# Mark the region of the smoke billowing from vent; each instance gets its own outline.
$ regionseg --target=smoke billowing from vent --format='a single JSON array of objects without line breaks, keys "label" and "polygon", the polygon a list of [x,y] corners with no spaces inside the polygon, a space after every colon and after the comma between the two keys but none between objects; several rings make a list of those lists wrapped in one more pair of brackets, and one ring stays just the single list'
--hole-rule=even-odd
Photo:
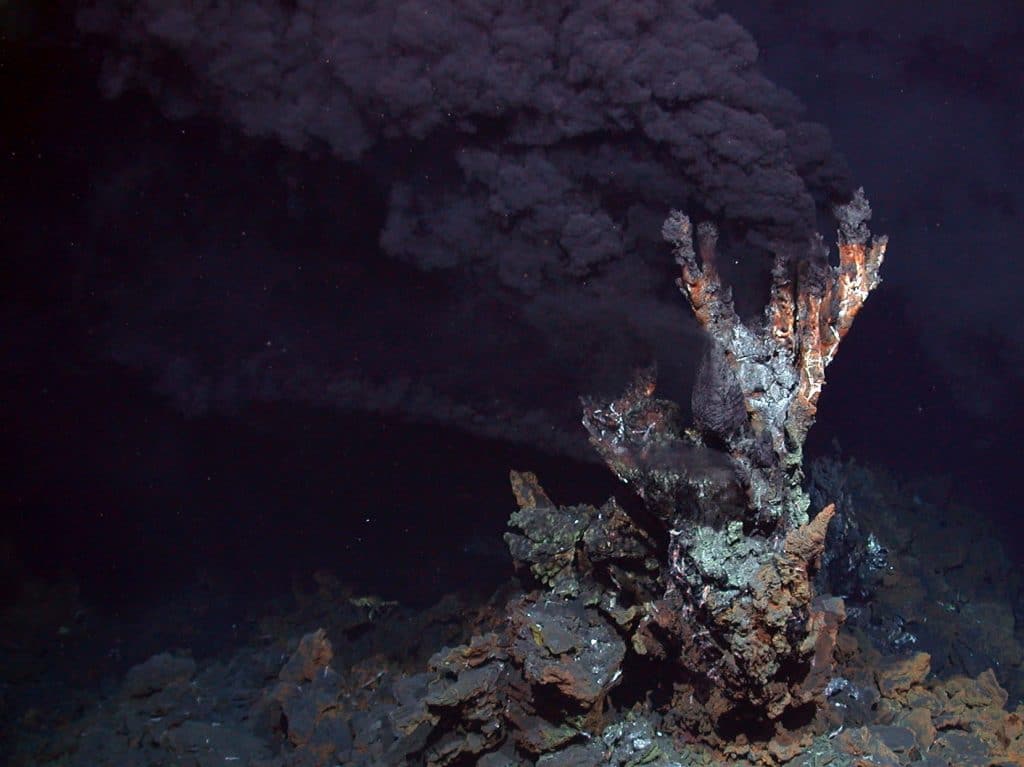
[{"label": "smoke billowing from vent", "polygon": [[[330,214],[354,226],[371,222],[360,206],[382,205],[369,245],[339,244],[334,254],[311,253],[300,237],[227,245],[212,215],[187,238],[151,243],[141,256],[160,266],[145,284],[114,297],[109,343],[114,357],[149,371],[182,406],[199,410],[275,398],[404,414],[573,452],[584,443],[573,416],[575,395],[599,382],[618,387],[630,365],[657,359],[668,378],[691,376],[702,342],[671,287],[672,263],[658,239],[659,225],[669,207],[684,208],[722,224],[724,253],[754,266],[736,277],[756,272],[764,248],[803,246],[814,229],[820,205],[844,197],[850,186],[823,127],[802,121],[800,104],[757,72],[757,47],[741,26],[706,2],[552,2],[529,8],[498,2],[219,2],[186,4],[148,0],[133,3],[97,2],[80,13],[79,24],[109,47],[101,86],[111,96],[142,89],[170,119],[211,118],[251,136],[270,138],[288,150],[270,184],[304,186],[301,156],[367,183]],[[418,291],[395,285],[396,261],[441,288]],[[196,333],[187,338],[161,330],[181,323],[161,320],[187,311]],[[297,202],[296,229],[311,226],[308,208]]]}]

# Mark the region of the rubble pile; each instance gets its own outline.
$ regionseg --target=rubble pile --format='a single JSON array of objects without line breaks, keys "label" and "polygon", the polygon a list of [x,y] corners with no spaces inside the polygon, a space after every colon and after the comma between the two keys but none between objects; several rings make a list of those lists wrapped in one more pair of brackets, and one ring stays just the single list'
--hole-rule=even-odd
[{"label": "rubble pile", "polygon": [[1015,610],[1022,597],[1020,572],[994,536],[999,532],[985,529],[976,511],[953,500],[948,479],[940,478],[904,483],[883,470],[833,458],[822,458],[811,462],[811,496],[836,498],[837,512],[831,524],[818,583],[820,589],[843,595],[846,606],[848,630],[861,633],[886,655],[920,650],[930,654],[932,668],[943,677],[954,675],[975,676],[994,668],[1014,699],[1024,697],[1024,646],[1020,641]]},{"label": "rubble pile", "polygon": [[[1009,664],[969,671],[940,658],[951,637],[970,637],[977,660],[1006,657],[1003,648],[1019,646],[1010,623],[980,624],[966,604],[959,614],[936,604],[951,589],[1009,610],[1012,594],[993,582],[1009,567],[998,546],[972,518],[945,507],[968,552],[939,580],[925,575],[927,561],[949,564],[939,537],[923,533],[934,523],[932,494],[849,462],[832,466],[860,528],[873,530],[888,559],[867,603],[851,598],[846,622],[836,637],[835,667],[826,684],[818,729],[788,744],[776,737],[759,755],[740,739],[723,749],[699,741],[679,673],[640,642],[661,629],[637,618],[658,578],[642,554],[657,538],[633,524],[621,506],[556,506],[528,473],[512,475],[520,504],[510,536],[532,555],[519,560],[525,577],[538,562],[572,562],[560,571],[543,566],[535,572],[562,572],[563,596],[532,599],[521,593],[508,600],[510,617],[491,609],[481,621],[468,606],[448,599],[418,623],[400,607],[375,615],[371,631],[358,633],[381,600],[351,596],[325,575],[317,576],[322,588],[297,600],[298,607],[261,620],[256,630],[288,633],[323,618],[331,618],[327,631],[311,631],[283,656],[278,641],[249,643],[225,663],[196,663],[181,654],[160,654],[129,672],[119,689],[11,764],[76,766],[80,765],[249,764],[256,766],[456,764],[509,765],[741,765],[787,759],[791,765],[921,765],[1024,764],[1019,724],[1024,712],[1004,691]],[[933,633],[897,647],[871,625],[901,602],[904,611],[937,609]],[[528,520],[541,519],[540,511],[577,531],[549,547]],[[423,659],[421,637],[461,637],[475,636]],[[625,588],[620,601],[593,602],[613,575]],[[614,534],[603,540],[589,525],[611,519]],[[576,638],[597,640],[598,647],[582,655]],[[914,584],[915,602],[906,602],[908,584]],[[597,552],[620,553],[601,560]]]}]

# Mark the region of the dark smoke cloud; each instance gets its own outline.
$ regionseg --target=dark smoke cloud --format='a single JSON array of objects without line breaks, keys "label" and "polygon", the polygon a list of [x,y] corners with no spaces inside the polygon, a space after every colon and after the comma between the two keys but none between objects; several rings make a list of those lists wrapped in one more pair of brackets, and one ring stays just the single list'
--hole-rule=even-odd
[{"label": "dark smoke cloud", "polygon": [[1024,269],[1019,268],[1024,190],[1019,180],[1024,170],[1024,124],[1018,95],[1024,88],[1024,25],[1020,5],[999,0],[930,4],[925,14],[918,4],[840,0],[824,3],[799,0],[771,3],[724,0],[769,50],[765,64],[805,100],[825,106],[832,134],[870,192],[879,231],[889,232],[896,256],[885,264],[887,291],[899,291],[907,305],[905,318],[928,354],[937,387],[950,390],[965,413],[996,424],[1018,408],[1024,381],[1024,327],[1016,308],[1024,291]]},{"label": "dark smoke cloud", "polygon": [[[706,2],[554,2],[528,5],[500,2],[167,2],[96,2],[80,13],[79,23],[108,49],[101,85],[110,97],[141,88],[173,120],[211,117],[245,134],[277,141],[296,159],[279,162],[279,184],[303,186],[302,155],[365,180],[367,200],[379,196],[384,211],[372,234],[380,249],[347,245],[329,255],[252,230],[239,245],[228,214],[193,217],[193,234],[148,245],[150,267],[143,285],[110,297],[114,317],[107,336],[115,358],[153,373],[161,389],[195,412],[261,400],[287,400],[400,414],[541,444],[562,452],[581,451],[574,404],[577,393],[624,380],[628,366],[658,359],[670,380],[690,377],[702,343],[671,285],[672,267],[657,234],[667,208],[682,207],[722,223],[725,247],[750,267],[736,279],[756,277],[764,248],[804,245],[824,204],[844,196],[851,186],[823,128],[803,120],[798,101],[759,74],[755,42],[738,24]],[[359,222],[359,199],[331,214]],[[120,207],[114,182],[109,211]]]}]

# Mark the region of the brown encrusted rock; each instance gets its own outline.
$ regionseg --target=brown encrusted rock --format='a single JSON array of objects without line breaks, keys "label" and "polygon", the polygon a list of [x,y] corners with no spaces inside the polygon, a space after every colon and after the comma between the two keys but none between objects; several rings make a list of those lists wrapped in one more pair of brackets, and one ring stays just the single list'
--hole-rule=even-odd
[{"label": "brown encrusted rock", "polygon": [[513,470],[509,474],[515,498],[520,509],[535,508],[547,508],[555,506],[541,486],[534,472],[520,472]]},{"label": "brown encrusted rock", "polygon": [[854,765],[863,763],[885,767],[899,767],[900,761],[895,752],[869,727],[861,727],[854,729],[846,729],[835,738],[840,751],[852,757],[862,757],[864,761],[855,761]]},{"label": "brown encrusted rock", "polygon": [[500,681],[502,665],[496,662],[472,668],[463,668],[453,680],[443,676],[431,684],[425,703],[430,711],[438,715],[439,720],[453,723],[441,733],[441,739],[430,745],[425,754],[427,765],[445,765],[476,756],[499,745],[505,736],[502,727],[502,711],[504,699]]},{"label": "brown encrusted rock", "polygon": [[586,574],[578,559],[578,552],[584,533],[597,512],[592,506],[580,505],[565,507],[543,506],[524,506],[512,514],[510,522],[513,531],[503,535],[516,565],[528,565],[532,576],[556,595],[573,597],[579,594]]},{"label": "brown encrusted rock", "polygon": [[875,672],[875,681],[883,698],[901,697],[913,687],[922,683],[930,671],[931,658],[927,653],[919,652],[909,656],[883,658]]},{"label": "brown encrusted rock", "polygon": [[[604,610],[623,626],[630,625],[638,614],[641,605],[655,598],[664,588],[656,581],[659,570],[656,545],[649,536],[612,497],[599,508],[590,505],[554,506],[532,474],[511,472],[513,490],[520,508],[510,517],[510,530],[504,537],[517,567],[528,566],[532,576],[557,596],[574,598],[586,593],[600,597]],[[606,589],[609,581],[618,585],[616,591]]]},{"label": "brown encrusted rock", "polygon": [[[402,754],[410,753],[415,745],[429,743],[422,753],[426,764],[438,767],[477,758],[482,754],[499,746],[504,739],[503,714],[507,698],[505,675],[508,658],[499,636],[493,633],[473,638],[470,644],[440,651],[431,658],[429,665],[435,676],[428,684],[426,695],[422,699],[422,717],[417,704],[408,707],[412,715],[402,728],[408,742],[402,746]],[[435,726],[442,722],[446,723],[443,731]]]},{"label": "brown encrusted rock", "polygon": [[1021,728],[1021,718],[1016,714],[1006,712],[1004,708],[1008,696],[990,669],[975,678],[959,676],[934,685],[934,692],[941,706],[941,713],[934,719],[937,729],[951,732],[956,730],[968,733],[982,742],[992,753],[1011,761],[1021,755],[1021,745],[1018,740]]},{"label": "brown encrusted rock", "polygon": [[915,734],[910,728],[896,725],[873,725],[868,728],[873,736],[882,741],[889,749],[898,754],[906,754],[914,752],[917,748],[917,742]]},{"label": "brown encrusted rock", "polygon": [[497,689],[499,676],[508,658],[501,639],[496,633],[473,637],[469,645],[462,645],[451,649],[445,648],[430,658],[429,667],[437,675],[429,685],[425,701],[430,708],[441,710],[447,708],[476,704],[485,699],[496,700],[499,693]]},{"label": "brown encrusted rock", "polygon": [[958,731],[948,731],[939,734],[930,752],[934,755],[946,759],[948,763],[957,767],[988,767],[993,764],[992,755],[982,740],[974,735]]},{"label": "brown encrusted rock", "polygon": [[767,746],[767,751],[776,762],[786,763],[805,751],[812,739],[810,733],[781,732],[771,739]]},{"label": "brown encrusted rock", "polygon": [[801,686],[801,698],[809,699],[823,691],[828,682],[834,676],[836,651],[840,629],[846,617],[844,601],[837,597],[816,597],[811,603],[808,620],[808,635],[801,649],[811,652],[811,668]]},{"label": "brown encrusted rock", "polygon": [[[318,731],[323,729],[323,720],[337,710],[340,691],[340,676],[332,672],[315,674],[313,679],[302,684],[284,681],[279,682],[272,691],[273,699],[279,703],[282,716],[282,722],[288,740],[294,745],[300,747],[309,745]],[[324,746],[320,743],[317,750]]]},{"label": "brown encrusted rock", "polygon": [[932,721],[931,713],[925,708],[913,708],[898,718],[898,723],[912,731],[919,746],[924,751],[928,751],[935,739],[937,731]]},{"label": "brown encrusted rock", "polygon": [[196,665],[193,658],[178,656],[165,652],[153,656],[144,662],[133,667],[128,671],[122,689],[124,694],[132,698],[146,697],[170,687],[188,682],[196,672]]},{"label": "brown encrusted rock", "polygon": [[327,739],[326,735],[335,725],[325,720],[338,716],[338,702],[342,689],[342,677],[329,666],[334,652],[323,628],[302,636],[297,648],[279,672],[277,683],[270,689],[266,704],[271,720],[293,746],[300,749],[305,763],[320,765],[331,762],[338,739]]},{"label": "brown encrusted rock", "polygon": [[599,713],[605,697],[621,676],[620,666],[625,655],[625,644],[611,626],[596,612],[577,601],[546,600],[538,603],[521,603],[510,615],[510,630],[513,635],[510,653],[523,670],[524,678],[532,685],[555,690],[566,699],[565,704],[571,712],[574,707],[586,712]]},{"label": "brown encrusted rock", "polygon": [[297,650],[293,653],[280,673],[280,680],[286,682],[300,682],[312,680],[321,669],[328,666],[333,658],[333,649],[324,629],[320,628],[303,636],[300,641]]},{"label": "brown encrusted rock", "polygon": [[1003,748],[1008,749],[1015,745],[1014,751],[1020,753],[1024,750],[1018,742],[1024,734],[1024,719],[1017,713],[1009,713],[1003,719],[996,730],[996,734]]},{"label": "brown encrusted rock", "polygon": [[972,708],[994,707],[1000,709],[1004,707],[1008,700],[1008,692],[1001,686],[992,669],[988,669],[974,679],[966,677],[956,677],[947,684],[946,689],[951,696],[959,698],[965,706]]}]

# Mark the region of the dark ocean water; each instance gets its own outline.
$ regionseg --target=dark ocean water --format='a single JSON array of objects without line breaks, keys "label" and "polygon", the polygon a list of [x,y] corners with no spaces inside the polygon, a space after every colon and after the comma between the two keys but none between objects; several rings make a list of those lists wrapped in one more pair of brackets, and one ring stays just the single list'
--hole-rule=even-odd
[{"label": "dark ocean water", "polygon": [[[10,4],[0,10],[2,301],[0,420],[6,440],[0,570],[0,754],[14,765],[300,764],[534,764],[541,756],[488,731],[477,751],[430,752],[466,729],[435,730],[401,757],[383,756],[429,685],[425,672],[458,676],[435,653],[506,629],[517,597],[538,585],[502,540],[516,506],[508,472],[534,471],[555,505],[601,505],[612,496],[648,526],[642,502],[603,465],[581,424],[580,395],[619,393],[637,367],[657,363],[660,393],[679,402],[684,422],[706,340],[673,283],[677,271],[658,232],[669,207],[720,227],[719,262],[746,319],[764,305],[772,247],[802,247],[814,228],[834,241],[829,208],[863,184],[873,207],[872,231],[891,237],[882,278],[832,364],[804,462],[827,474],[857,531],[833,547],[855,562],[828,584],[848,601],[827,725],[795,760],[864,753],[885,764],[1017,763],[1024,751],[1017,708],[1024,694],[1017,491],[1024,335],[1018,316],[1021,184],[1023,12],[1013,3],[934,4],[925,15],[914,3],[720,3],[728,19],[704,3],[560,4],[493,15],[459,4],[214,3],[186,10],[157,2]],[[657,728],[687,732],[645,660],[632,659],[601,714],[545,756],[549,764],[587,764],[600,737],[610,764],[643,763],[622,744],[631,738],[660,743],[650,764],[678,763]],[[302,715],[290,685],[311,685],[334,702]],[[443,723],[462,722],[468,703],[432,706]],[[549,700],[538,716],[558,719]]]}]

